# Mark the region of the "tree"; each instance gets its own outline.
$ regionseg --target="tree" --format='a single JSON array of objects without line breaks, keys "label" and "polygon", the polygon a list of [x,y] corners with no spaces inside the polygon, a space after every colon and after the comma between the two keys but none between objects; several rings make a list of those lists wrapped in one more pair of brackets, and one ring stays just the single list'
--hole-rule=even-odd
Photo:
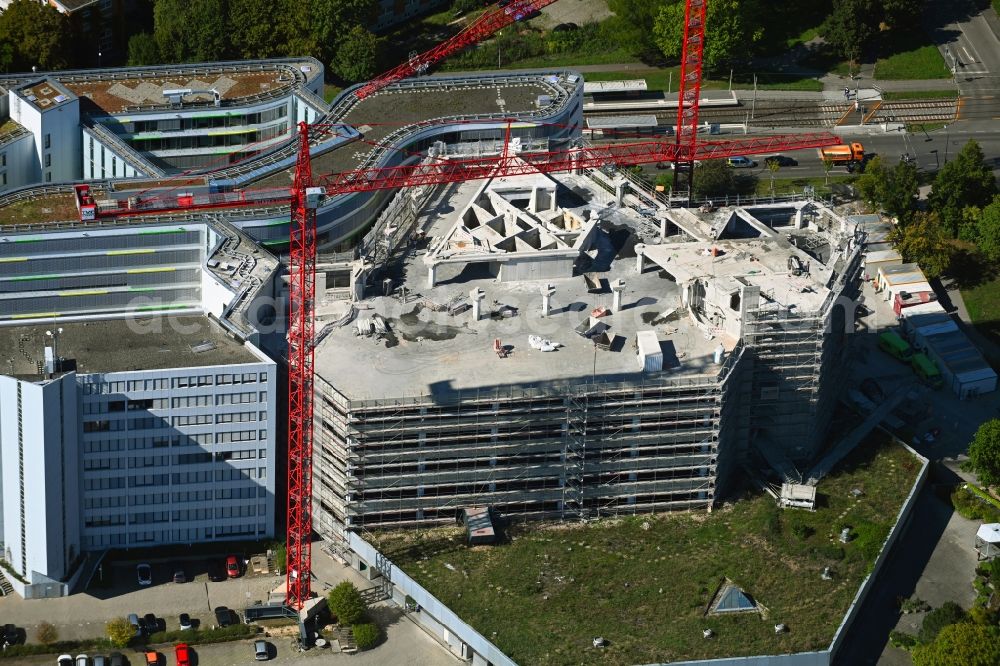
[{"label": "tree", "polygon": [[834,164],[832,160],[825,157],[822,161],[823,171],[824,169],[825,184],[829,186],[829,174],[833,168]]},{"label": "tree", "polygon": [[1000,485],[1000,419],[991,419],[981,424],[977,430],[969,447],[968,454],[968,467],[975,472],[981,484],[988,486]]},{"label": "tree", "polygon": [[823,35],[839,55],[850,60],[852,64],[860,58],[863,49],[877,32],[876,8],[872,0],[834,0],[833,9],[821,29]]},{"label": "tree", "polygon": [[[754,44],[758,43],[763,37],[761,18],[768,13],[758,0],[714,0],[707,6],[706,23],[706,37],[704,51],[704,66],[710,71],[716,71],[738,59],[748,57]],[[665,56],[675,60],[680,58],[683,41],[685,2],[678,2],[663,7],[655,18],[653,32],[657,44]]]},{"label": "tree", "polygon": [[50,645],[58,641],[58,631],[56,627],[50,623],[42,621],[36,629],[36,638],[38,642],[44,645]]},{"label": "tree", "polygon": [[765,162],[770,173],[771,193],[773,198],[775,194],[775,177],[781,168],[780,161],[773,159]]},{"label": "tree", "polygon": [[889,169],[880,156],[875,156],[865,165],[864,172],[858,177],[856,185],[863,199],[874,206],[882,207],[882,202],[886,199],[889,186]]},{"label": "tree", "polygon": [[334,57],[330,64],[333,71],[346,82],[353,83],[370,79],[376,72],[376,36],[359,25],[352,28],[340,44]]},{"label": "tree", "polygon": [[280,18],[282,7],[272,0],[229,0],[232,47],[234,54],[242,58],[253,59],[261,59],[274,57],[278,55],[293,55],[287,52],[286,24]]},{"label": "tree", "polygon": [[0,44],[10,44],[12,56],[7,66],[16,71],[30,71],[33,66],[46,70],[62,69],[69,64],[70,26],[66,16],[47,4],[41,4],[32,0],[15,0],[5,9],[0,12]]},{"label": "tree", "polygon": [[886,166],[880,156],[876,156],[866,165],[864,173],[858,178],[857,185],[864,199],[895,217],[903,224],[909,221],[916,208],[919,185],[915,166],[907,162],[901,162],[893,167]]},{"label": "tree", "polygon": [[695,167],[694,180],[694,192],[696,196],[704,197],[713,196],[724,196],[734,191],[734,180],[733,171],[727,164],[725,160],[710,160]]},{"label": "tree", "polygon": [[209,61],[223,59],[230,49],[229,40],[228,7],[226,0],[157,0],[154,9],[154,36],[161,55],[169,62]]},{"label": "tree", "polygon": [[974,244],[980,255],[989,262],[995,263],[1000,262],[1000,196],[995,196],[992,202],[984,208],[976,206],[968,206],[963,209],[958,229],[958,239]]},{"label": "tree", "polygon": [[943,628],[932,643],[916,646],[911,654],[914,666],[993,666],[1000,663],[1000,631],[995,627],[989,627],[969,622],[959,622]]},{"label": "tree", "polygon": [[334,587],[328,594],[328,605],[340,625],[352,625],[358,623],[367,611],[367,606],[356,586],[349,582],[345,581]]},{"label": "tree", "polygon": [[123,648],[127,646],[135,634],[135,629],[125,616],[113,619],[106,623],[106,634],[108,639],[114,647]]},{"label": "tree", "polygon": [[925,616],[921,625],[918,635],[920,642],[925,643],[931,643],[936,639],[942,629],[947,626],[964,620],[965,616],[965,611],[956,603],[949,601],[944,603],[941,607],[929,611]]},{"label": "tree", "polygon": [[350,38],[355,29],[370,25],[375,17],[377,6],[375,0],[312,0],[309,21],[317,47],[316,55],[323,63],[330,63],[338,56],[342,43]]},{"label": "tree", "polygon": [[974,140],[969,140],[961,150],[954,160],[944,165],[936,176],[928,201],[930,206],[940,217],[942,222],[949,231],[952,237],[956,236],[962,221],[963,210],[970,206],[986,207],[997,192],[996,184],[991,168],[986,165],[982,151]]},{"label": "tree", "polygon": [[662,53],[650,28],[654,24],[662,9],[676,2],[676,0],[608,0],[608,7],[620,23],[620,43],[630,48],[632,54],[645,60],[662,59]]},{"label": "tree", "polygon": [[160,64],[162,60],[157,43],[151,34],[143,32],[132,35],[129,40],[127,62],[129,66],[142,66]]},{"label": "tree", "polygon": [[352,634],[355,643],[360,650],[367,650],[376,645],[381,635],[379,627],[373,623],[364,623],[362,624],[354,624],[352,627]]},{"label": "tree", "polygon": [[890,234],[890,238],[905,261],[918,263],[926,276],[932,279],[940,276],[949,269],[954,252],[954,246],[950,243],[946,231],[935,213],[917,212],[906,225],[897,225]]}]

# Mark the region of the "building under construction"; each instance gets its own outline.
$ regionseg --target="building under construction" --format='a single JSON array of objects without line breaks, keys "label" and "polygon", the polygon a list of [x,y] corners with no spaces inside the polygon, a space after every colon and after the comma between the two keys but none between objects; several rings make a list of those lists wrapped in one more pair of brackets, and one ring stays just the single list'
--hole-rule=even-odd
[{"label": "building under construction", "polygon": [[502,178],[397,195],[419,201],[420,207],[396,205],[362,244],[362,258],[351,267],[353,303],[336,306],[328,291],[317,356],[317,411],[314,480],[316,530],[334,540],[347,528],[370,529],[453,521],[465,507],[491,506],[510,517],[572,519],[678,509],[711,509],[739,465],[756,455],[788,475],[820,452],[846,364],[843,341],[854,320],[848,309],[859,277],[860,254],[852,229],[828,208],[813,202],[712,210],[669,209],[622,175],[594,172]]}]

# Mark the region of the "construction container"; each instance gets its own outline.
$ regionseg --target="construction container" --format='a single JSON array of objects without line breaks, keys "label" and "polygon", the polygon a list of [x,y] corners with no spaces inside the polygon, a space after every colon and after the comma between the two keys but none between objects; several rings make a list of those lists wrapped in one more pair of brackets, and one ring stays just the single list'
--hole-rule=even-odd
[{"label": "construction container", "polygon": [[640,366],[644,372],[654,372],[661,371],[663,367],[663,354],[655,331],[651,330],[637,332],[636,336],[637,344],[637,356]]},{"label": "construction container", "polygon": [[896,294],[893,301],[893,310],[897,317],[901,316],[902,310],[904,309],[923,304],[937,301],[937,295],[932,291],[912,291],[908,290]]}]

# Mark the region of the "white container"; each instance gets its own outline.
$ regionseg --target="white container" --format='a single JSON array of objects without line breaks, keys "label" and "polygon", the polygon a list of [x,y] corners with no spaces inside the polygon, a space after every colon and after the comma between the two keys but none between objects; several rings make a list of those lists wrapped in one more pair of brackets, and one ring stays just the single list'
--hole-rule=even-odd
[{"label": "white container", "polygon": [[663,370],[663,354],[658,340],[655,331],[651,330],[646,330],[637,332],[637,356],[640,367],[644,372],[656,372]]}]

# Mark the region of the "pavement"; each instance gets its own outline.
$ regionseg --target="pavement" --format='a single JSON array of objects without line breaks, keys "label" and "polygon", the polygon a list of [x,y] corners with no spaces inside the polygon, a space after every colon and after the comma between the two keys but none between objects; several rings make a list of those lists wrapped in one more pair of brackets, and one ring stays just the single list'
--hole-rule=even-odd
[{"label": "pavement", "polygon": [[[61,640],[103,637],[107,620],[135,612],[141,615],[150,612],[166,620],[168,630],[178,629],[178,614],[186,612],[206,626],[214,624],[213,608],[222,605],[237,610],[256,600],[267,600],[268,592],[283,582],[283,578],[272,575],[249,575],[221,582],[210,582],[204,574],[196,575],[194,581],[182,584],[165,582],[177,563],[153,565],[153,586],[140,590],[135,580],[135,563],[129,562],[117,567],[112,574],[117,585],[57,599],[27,600],[14,596],[0,597],[0,618],[26,629],[28,641],[33,643],[37,626],[42,620],[56,625]],[[430,635],[411,621],[393,604],[382,602],[373,607],[371,615],[386,632],[386,640],[370,651],[351,655],[316,649],[303,653],[294,652],[290,638],[270,639],[278,652],[273,662],[282,664],[349,663],[357,665],[410,664],[421,666],[452,666],[459,661]],[[361,589],[372,587],[372,583],[323,552],[317,545],[313,552],[314,593],[324,594],[343,579],[353,582]],[[201,666],[224,666],[248,663],[253,660],[252,641],[247,640],[197,647]],[[18,664],[52,664],[52,655],[18,659]],[[133,650],[122,650],[133,664],[142,664],[141,655]],[[170,654],[166,663],[174,662]]]}]

